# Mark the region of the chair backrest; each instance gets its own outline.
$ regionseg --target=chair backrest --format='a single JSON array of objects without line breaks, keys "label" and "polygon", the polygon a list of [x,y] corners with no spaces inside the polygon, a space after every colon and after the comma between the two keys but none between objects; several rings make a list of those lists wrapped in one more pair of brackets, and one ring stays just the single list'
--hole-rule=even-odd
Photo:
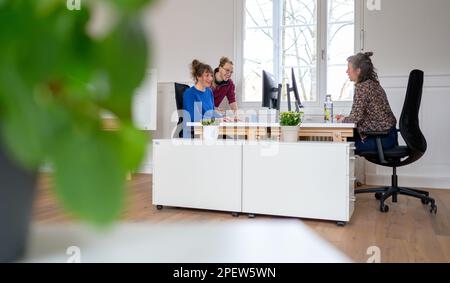
[{"label": "chair backrest", "polygon": [[[404,103],[401,116],[399,121],[401,134],[407,145],[411,151],[411,158],[415,160],[419,159],[425,152],[427,148],[427,143],[425,138],[420,129],[419,122],[419,113],[422,95],[424,78],[424,72],[420,70],[413,70],[410,74]],[[413,160],[408,161],[413,163]]]},{"label": "chair backrest", "polygon": [[190,86],[184,84],[174,83],[175,91],[175,96],[176,104],[178,115],[177,129],[176,130],[175,137],[183,138],[183,130],[182,126],[183,120],[183,97],[184,93],[189,87]]},{"label": "chair backrest", "polygon": [[187,88],[188,90],[189,86],[184,84],[175,83],[174,85],[175,87],[175,95],[177,110],[183,110],[183,95]]}]

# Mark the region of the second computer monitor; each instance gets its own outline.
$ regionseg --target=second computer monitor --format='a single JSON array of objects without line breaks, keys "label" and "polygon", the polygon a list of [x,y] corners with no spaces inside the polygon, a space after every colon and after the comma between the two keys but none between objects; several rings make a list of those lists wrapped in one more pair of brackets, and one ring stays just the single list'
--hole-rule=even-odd
[{"label": "second computer monitor", "polygon": [[262,83],[263,81],[262,90],[262,107],[267,107],[265,108],[280,110],[281,100],[281,95],[282,85],[280,84],[276,85],[273,76],[269,73],[265,71],[263,71],[262,76]]},{"label": "second computer monitor", "polygon": [[300,109],[304,107],[303,106],[301,102],[300,97],[298,90],[297,84],[294,71],[294,68],[291,68],[291,72],[292,88],[287,83],[287,92],[288,106],[288,110],[290,111],[292,110],[291,103],[291,94],[292,90],[294,92],[295,102],[295,110],[296,112],[300,112]]}]

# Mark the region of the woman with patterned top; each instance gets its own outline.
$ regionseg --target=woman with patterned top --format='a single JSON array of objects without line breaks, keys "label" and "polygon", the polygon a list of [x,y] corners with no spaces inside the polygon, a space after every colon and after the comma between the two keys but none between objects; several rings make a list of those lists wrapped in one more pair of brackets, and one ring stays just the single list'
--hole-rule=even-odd
[{"label": "woman with patterned top", "polygon": [[359,53],[347,59],[348,63],[347,73],[351,81],[355,82],[355,91],[352,109],[350,115],[345,118],[339,115],[338,120],[347,123],[355,123],[357,127],[357,131],[355,138],[356,153],[377,150],[376,139],[365,135],[366,132],[389,132],[389,134],[382,138],[383,149],[389,149],[397,145],[397,140],[396,119],[391,109],[385,92],[379,82],[378,77],[370,57],[374,55],[371,51],[366,53]]}]

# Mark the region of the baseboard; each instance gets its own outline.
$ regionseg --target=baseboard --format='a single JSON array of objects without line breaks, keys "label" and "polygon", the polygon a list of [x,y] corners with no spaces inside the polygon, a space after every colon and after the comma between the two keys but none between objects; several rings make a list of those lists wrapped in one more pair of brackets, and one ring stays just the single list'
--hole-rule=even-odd
[{"label": "baseboard", "polygon": [[[152,174],[153,172],[153,167],[151,163],[150,164],[146,164],[141,167],[136,173],[141,174]],[[50,166],[43,166],[37,171],[40,173],[48,174],[52,174],[53,172],[53,168]]]},{"label": "baseboard", "polygon": [[[446,189],[450,190],[450,177],[444,177],[446,176],[438,177],[414,176],[403,176],[399,175],[399,185],[403,187],[425,188],[432,189]],[[391,175],[384,175],[366,174],[366,184],[376,186],[387,186],[391,184]]]}]

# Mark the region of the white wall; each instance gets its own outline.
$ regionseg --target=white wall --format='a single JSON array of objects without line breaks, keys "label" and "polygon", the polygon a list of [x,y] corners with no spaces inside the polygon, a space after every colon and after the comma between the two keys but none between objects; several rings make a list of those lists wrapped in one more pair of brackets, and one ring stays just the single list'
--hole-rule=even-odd
[{"label": "white wall", "polygon": [[412,68],[420,68],[428,74],[450,74],[450,1],[446,0],[382,0],[381,11],[370,11],[365,9],[364,21],[365,31],[365,50],[375,50],[375,61],[381,75],[406,75]]},{"label": "white wall", "polygon": [[[420,116],[421,122],[421,128],[428,142],[428,149],[424,157],[415,164],[399,169],[399,182],[405,186],[412,186],[442,188],[450,189],[450,128],[447,123],[450,119],[450,112],[447,108],[450,104],[450,1],[446,0],[382,0],[381,11],[371,11],[365,10],[364,22],[365,34],[365,50],[375,51],[374,63],[378,69],[382,84],[386,90],[390,103],[395,114],[399,119],[404,99],[409,72],[416,68],[425,71],[425,82]],[[389,185],[391,170],[366,163],[366,183],[377,185]]]},{"label": "white wall", "polygon": [[154,52],[154,64],[158,70],[159,82],[191,81],[189,65],[195,58],[211,65],[213,68],[218,65],[221,56],[234,57],[234,12],[233,0],[159,0],[146,12],[145,21],[150,30]]}]

